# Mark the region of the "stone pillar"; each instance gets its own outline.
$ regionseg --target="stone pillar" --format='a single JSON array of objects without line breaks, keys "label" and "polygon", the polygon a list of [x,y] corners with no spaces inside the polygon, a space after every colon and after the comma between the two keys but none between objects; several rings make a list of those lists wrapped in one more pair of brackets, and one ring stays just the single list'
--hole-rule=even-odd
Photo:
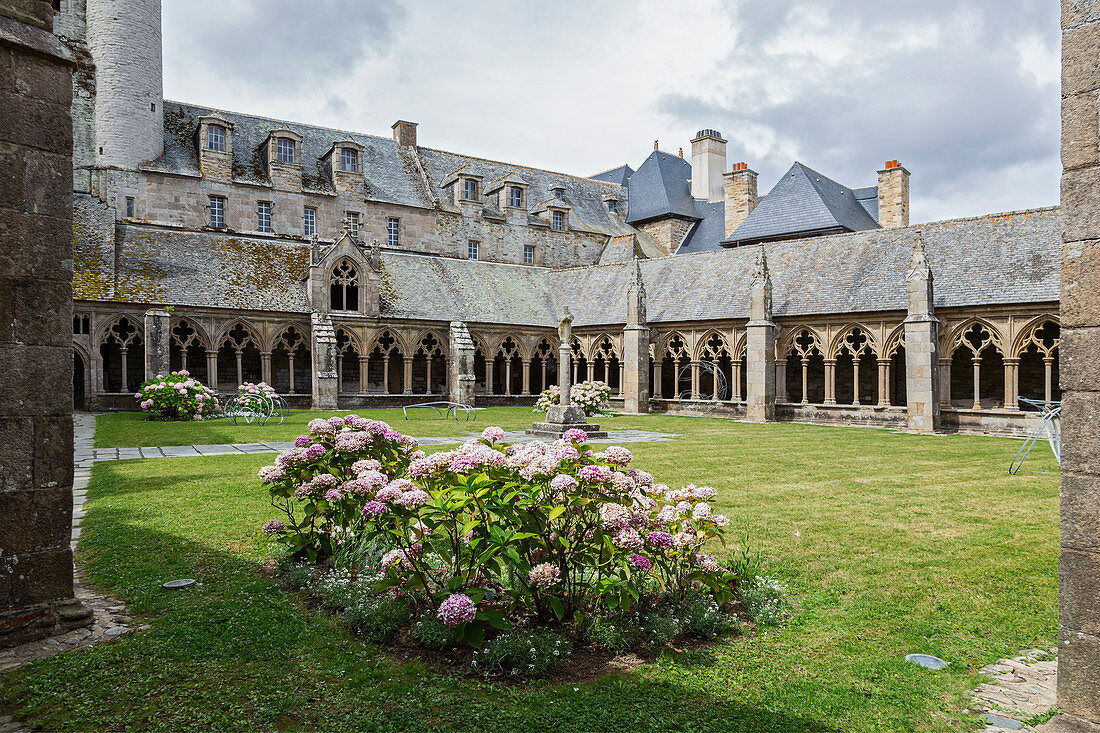
[{"label": "stone pillar", "polygon": [[[273,385],[274,379],[272,372],[272,352],[266,351],[261,352],[261,380],[268,383],[269,385]],[[291,385],[293,385],[293,368],[291,362]],[[293,392],[293,386],[288,391]]]},{"label": "stone pillar", "polygon": [[530,370],[531,364],[531,359],[522,359],[522,389],[521,394],[524,396],[530,396],[530,378],[531,374]]},{"label": "stone pillar", "polygon": [[940,392],[939,396],[941,409],[948,409],[952,407],[951,400],[951,373],[952,363],[950,358],[941,358],[939,361],[939,372]]},{"label": "stone pillar", "polygon": [[[776,396],[777,402],[788,402],[789,398],[787,393],[786,376],[787,362],[786,358],[781,359],[777,358],[776,363]],[[739,361],[735,373],[739,373]],[[737,390],[740,390],[739,378],[738,383]]]},{"label": "stone pillar", "polygon": [[[630,413],[649,413],[649,327],[646,323],[646,304],[645,283],[642,279],[642,270],[636,258],[631,265],[630,282],[626,290],[626,325],[623,329],[623,358],[620,364],[619,390],[623,397],[623,409]],[[657,381],[660,382],[661,368],[659,364],[655,367]]]},{"label": "stone pillar", "polygon": [[311,316],[312,398],[311,408],[317,410],[337,410],[337,382],[336,359],[337,349],[335,332],[328,314],[315,312]]},{"label": "stone pillar", "polygon": [[389,379],[389,367],[390,357],[387,353],[383,358],[383,367],[382,394],[390,394]]},{"label": "stone pillar", "polygon": [[836,404],[835,395],[835,373],[836,359],[824,359],[825,385],[825,389],[824,404]]},{"label": "stone pillar", "polygon": [[218,384],[218,378],[217,373],[218,365],[217,363],[218,351],[206,351],[207,375],[206,387],[207,386],[216,391]]},{"label": "stone pillar", "polygon": [[144,343],[145,347],[144,379],[148,380],[159,374],[167,375],[170,371],[170,314],[167,310],[159,309],[150,309],[145,314],[144,321],[145,339]]},{"label": "stone pillar", "polygon": [[737,359],[732,362],[731,374],[733,383],[730,387],[731,400],[735,401],[741,401],[743,397],[741,393],[741,385],[742,365],[741,360]]},{"label": "stone pillar", "polygon": [[[926,259],[921,234],[918,230],[907,277],[907,317],[904,323],[905,336],[907,427],[913,432],[932,433],[939,429],[941,404],[939,391],[941,384],[937,369],[940,364],[939,343],[939,321],[934,315],[933,292],[933,276]],[[951,376],[948,369],[947,380]]]},{"label": "stone pillar", "polygon": [[888,359],[879,359],[877,363],[878,365],[878,406],[889,406],[891,403],[891,373],[891,361]]},{"label": "stone pillar", "polygon": [[694,359],[690,361],[690,398],[693,400],[699,400],[701,396],[700,393],[700,362]]},{"label": "stone pillar", "polygon": [[775,341],[776,327],[772,319],[772,284],[763,247],[761,244],[750,288],[750,319],[746,326],[747,359],[746,364],[747,373],[746,416],[748,420],[761,422],[774,420],[776,395],[775,380]]},{"label": "stone pillar", "polygon": [[1019,358],[1006,358],[1004,361],[1004,408],[1008,410],[1019,410],[1017,399],[1017,385],[1019,362]]},{"label": "stone pillar", "polygon": [[70,547],[73,504],[72,187],[71,57],[51,33],[53,13],[49,3],[0,0],[0,58],[4,59],[0,85],[0,107],[4,121],[0,126],[0,220],[4,221],[0,243],[0,415],[0,549],[0,648],[89,624],[92,614],[73,598],[73,567]]},{"label": "stone pillar", "polygon": [[451,322],[449,338],[449,364],[450,368],[448,381],[450,401],[465,405],[474,405],[476,377],[474,373],[474,355],[476,349],[465,323],[461,322]]},{"label": "stone pillar", "polygon": [[408,395],[413,393],[413,357],[409,356],[403,356],[403,386],[402,393]]},{"label": "stone pillar", "polygon": [[587,381],[594,381],[594,360],[588,360],[586,364],[586,369],[587,375],[586,377]]},{"label": "stone pillar", "polygon": [[485,361],[486,385],[485,390],[486,394],[490,395],[494,394],[494,367],[495,359],[486,358]]},{"label": "stone pillar", "polygon": [[662,387],[663,377],[662,373],[663,367],[663,359],[654,359],[653,378],[653,391],[654,397],[659,399],[663,398]]},{"label": "stone pillar", "polygon": [[369,356],[361,355],[359,357],[359,394],[366,394],[368,391],[369,365]]},{"label": "stone pillar", "polygon": [[1096,101],[1100,80],[1098,73],[1100,6],[1094,3],[1063,2],[1062,71],[1062,152],[1061,213],[1062,235],[1060,379],[1063,390],[1059,588],[1060,623],[1058,662],[1058,705],[1062,713],[1049,724],[1061,723],[1064,730],[1100,730],[1100,576],[1100,160],[1098,156]]}]

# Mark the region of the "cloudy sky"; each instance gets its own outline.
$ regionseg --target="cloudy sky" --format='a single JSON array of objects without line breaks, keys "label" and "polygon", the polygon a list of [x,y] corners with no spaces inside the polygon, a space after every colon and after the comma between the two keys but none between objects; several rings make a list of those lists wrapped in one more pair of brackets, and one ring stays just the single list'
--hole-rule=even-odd
[{"label": "cloudy sky", "polygon": [[1059,194],[1059,4],[1032,0],[921,0],[917,2],[858,0],[649,2],[556,0],[552,2],[389,0],[164,0],[165,97],[224,109],[383,135],[397,118],[419,122],[419,143],[427,146],[587,176],[626,162],[636,168],[659,139],[662,150],[690,154],[690,139],[700,127],[718,128],[729,141],[728,163],[746,160],[759,174],[763,193],[796,159],[850,186],[873,184],[884,161],[897,158],[912,172],[912,219],[922,221],[1055,204]]}]

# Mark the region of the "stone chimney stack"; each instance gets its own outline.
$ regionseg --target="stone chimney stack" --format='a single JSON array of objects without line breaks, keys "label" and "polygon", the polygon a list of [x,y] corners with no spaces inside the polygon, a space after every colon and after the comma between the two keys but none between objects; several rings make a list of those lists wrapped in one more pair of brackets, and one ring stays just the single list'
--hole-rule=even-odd
[{"label": "stone chimney stack", "polygon": [[757,185],[758,173],[748,168],[746,162],[740,162],[735,164],[730,172],[724,173],[725,223],[725,236],[728,238],[756,207],[758,199],[758,192]]},{"label": "stone chimney stack", "polygon": [[393,135],[394,139],[403,147],[417,147],[417,123],[403,120],[399,120],[392,125]]},{"label": "stone chimney stack", "polygon": [[878,172],[878,207],[879,213],[878,220],[880,225],[885,228],[895,228],[909,226],[909,180],[910,172],[899,164],[897,160],[886,161],[883,169]]},{"label": "stone chimney stack", "polygon": [[726,167],[726,141],[717,130],[704,129],[697,132],[696,138],[691,141],[692,149],[692,179],[691,192],[693,197],[715,202],[723,200],[723,181],[722,177]]}]

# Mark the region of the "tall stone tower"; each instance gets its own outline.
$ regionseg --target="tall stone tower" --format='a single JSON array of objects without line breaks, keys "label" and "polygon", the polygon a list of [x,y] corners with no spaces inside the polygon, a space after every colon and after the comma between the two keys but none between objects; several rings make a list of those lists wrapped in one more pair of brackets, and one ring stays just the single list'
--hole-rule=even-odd
[{"label": "tall stone tower", "polygon": [[161,7],[160,0],[86,0],[86,40],[95,68],[95,148],[97,164],[102,167],[136,168],[137,164],[158,158],[163,153],[163,102]]}]

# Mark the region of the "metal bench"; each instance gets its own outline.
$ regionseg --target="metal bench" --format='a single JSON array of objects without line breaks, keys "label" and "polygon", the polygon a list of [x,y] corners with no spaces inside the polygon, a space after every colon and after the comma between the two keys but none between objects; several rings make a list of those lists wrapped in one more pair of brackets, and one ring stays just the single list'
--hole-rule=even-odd
[{"label": "metal bench", "polygon": [[457,422],[459,419],[459,411],[463,411],[465,415],[465,421],[469,421],[476,418],[476,408],[470,405],[459,403],[444,401],[438,401],[434,402],[430,402],[407,405],[402,408],[405,419],[409,420],[408,409],[434,409],[441,419],[445,419],[452,414]]}]

